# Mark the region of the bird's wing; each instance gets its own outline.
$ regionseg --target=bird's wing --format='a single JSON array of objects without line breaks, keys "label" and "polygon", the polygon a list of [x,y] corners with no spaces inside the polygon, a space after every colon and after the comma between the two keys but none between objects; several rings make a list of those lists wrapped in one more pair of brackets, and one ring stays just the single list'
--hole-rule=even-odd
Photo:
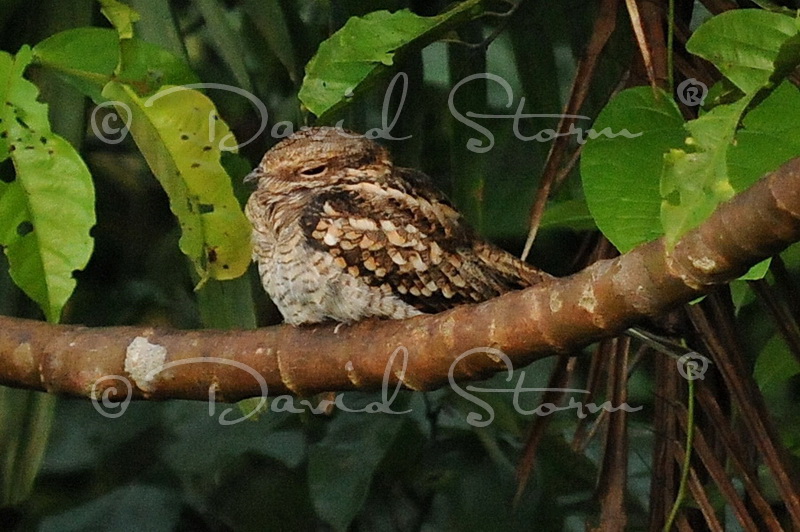
[{"label": "bird's wing", "polygon": [[365,182],[341,185],[320,191],[306,207],[301,217],[301,225],[310,244],[315,248],[329,252],[338,266],[373,286],[383,287],[423,312],[437,312],[460,304],[483,301],[511,290],[531,285],[544,279],[544,274],[502,250],[478,238],[464,223],[460,215],[439,192],[432,187],[427,176],[414,170],[396,169],[391,179],[377,183]]}]

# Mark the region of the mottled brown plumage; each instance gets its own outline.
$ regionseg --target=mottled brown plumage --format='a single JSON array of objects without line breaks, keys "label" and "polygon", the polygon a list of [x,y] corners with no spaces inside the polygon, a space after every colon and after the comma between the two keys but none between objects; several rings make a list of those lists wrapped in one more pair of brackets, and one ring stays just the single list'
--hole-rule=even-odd
[{"label": "mottled brown plumage", "polygon": [[246,213],[253,225],[254,260],[258,263],[262,283],[288,323],[296,325],[331,320],[350,322],[371,317],[398,319],[447,309],[456,305],[484,301],[508,291],[539,283],[549,276],[478,237],[441,193],[434,188],[427,176],[415,170],[395,167],[387,151],[372,141],[337,128],[312,128],[296,133],[270,149],[247,180],[257,180],[257,189],[247,202]]}]

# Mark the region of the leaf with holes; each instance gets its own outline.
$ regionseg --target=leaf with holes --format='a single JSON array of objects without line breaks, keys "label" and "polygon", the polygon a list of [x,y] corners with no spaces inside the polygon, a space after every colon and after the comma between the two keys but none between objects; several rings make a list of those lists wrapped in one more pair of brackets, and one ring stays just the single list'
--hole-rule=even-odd
[{"label": "leaf with holes", "polygon": [[247,268],[251,259],[250,240],[251,228],[234,196],[230,178],[220,163],[221,152],[234,150],[236,142],[228,127],[218,116],[212,102],[200,92],[182,87],[164,87],[157,93],[147,98],[139,97],[132,87],[111,81],[103,91],[103,96],[114,102],[120,114],[130,116],[130,132],[152,171],[168,195],[172,212],[177,216],[182,230],[180,249],[192,260],[202,283],[209,278],[224,280],[239,277]]},{"label": "leaf with holes", "polygon": [[0,162],[10,158],[14,168],[14,175],[0,175],[0,243],[8,257],[11,277],[22,290],[41,307],[49,322],[59,321],[62,309],[75,287],[73,271],[85,268],[92,251],[93,241],[89,233],[95,222],[94,205],[94,190],[89,171],[79,155],[67,141],[51,132],[47,112],[47,106],[37,101],[38,89],[21,76],[33,58],[30,48],[26,46],[15,57],[0,51]]}]

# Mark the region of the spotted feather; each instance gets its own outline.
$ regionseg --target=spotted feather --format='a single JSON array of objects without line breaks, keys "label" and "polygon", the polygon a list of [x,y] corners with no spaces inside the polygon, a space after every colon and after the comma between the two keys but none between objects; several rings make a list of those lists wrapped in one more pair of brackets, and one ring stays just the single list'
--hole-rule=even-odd
[{"label": "spotted feather", "polygon": [[480,302],[511,290],[531,286],[550,277],[477,236],[464,222],[458,212],[432,184],[427,176],[414,170],[395,167],[387,151],[371,140],[333,128],[313,128],[294,134],[271,149],[247,179],[258,183],[245,208],[253,227],[253,252],[264,287],[288,323],[296,325],[332,320],[347,322],[373,317],[397,319],[444,310],[460,304]]}]

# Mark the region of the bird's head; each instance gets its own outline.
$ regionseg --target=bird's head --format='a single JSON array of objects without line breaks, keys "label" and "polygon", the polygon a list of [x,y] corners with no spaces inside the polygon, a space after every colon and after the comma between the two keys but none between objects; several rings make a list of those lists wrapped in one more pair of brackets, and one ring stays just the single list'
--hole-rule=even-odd
[{"label": "bird's head", "polygon": [[245,178],[245,182],[255,182],[259,190],[268,190],[275,193],[333,185],[349,182],[357,182],[367,178],[379,179],[381,175],[391,171],[392,163],[388,151],[375,142],[357,134],[335,127],[315,127],[301,130],[284,139],[267,152],[258,166]]}]

